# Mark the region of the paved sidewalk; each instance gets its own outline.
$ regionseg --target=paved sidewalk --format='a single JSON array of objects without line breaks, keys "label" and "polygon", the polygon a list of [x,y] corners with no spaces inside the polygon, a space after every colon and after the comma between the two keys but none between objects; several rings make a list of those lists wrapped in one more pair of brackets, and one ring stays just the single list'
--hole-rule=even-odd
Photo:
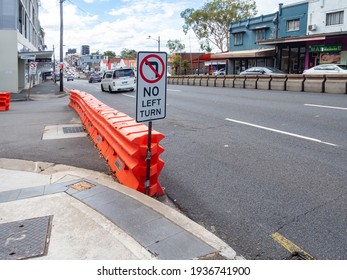
[{"label": "paved sidewalk", "polygon": [[2,134],[0,138],[0,259],[27,259],[31,258],[61,260],[113,260],[129,260],[172,259],[176,260],[201,259],[242,259],[235,251],[219,238],[181,213],[176,209],[146,195],[121,185],[111,176],[105,163],[98,154],[90,139],[84,135],[76,138],[45,139],[44,135],[49,125],[78,124],[77,115],[68,105],[69,100],[66,94],[57,93],[57,85],[49,81],[34,88],[32,92],[33,101],[14,102],[16,95],[11,96],[10,111],[0,112],[2,120],[0,127]]},{"label": "paved sidewalk", "polygon": [[[0,259],[17,259],[32,257],[28,249],[34,250],[35,246],[41,248],[49,240],[45,250],[34,253],[34,257],[57,260],[72,259],[140,259],[144,260],[153,259],[197,259],[201,258],[214,259],[237,259],[236,253],[225,243],[201,226],[192,221],[173,208],[143,194],[118,184],[112,177],[101,173],[69,166],[9,159],[0,159],[0,233],[1,247]],[[22,228],[15,228],[5,236],[1,234],[7,223],[52,216],[50,229],[43,232],[43,237],[40,245],[30,234],[30,220],[27,229],[26,238],[22,238]],[[45,256],[43,251],[47,251]]]}]

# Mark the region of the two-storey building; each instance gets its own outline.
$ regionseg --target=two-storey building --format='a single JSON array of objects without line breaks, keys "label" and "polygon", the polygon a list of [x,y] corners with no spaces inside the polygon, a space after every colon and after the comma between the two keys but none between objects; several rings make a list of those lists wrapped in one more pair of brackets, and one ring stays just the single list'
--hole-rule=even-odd
[{"label": "two-storey building", "polygon": [[275,48],[271,46],[263,46],[258,44],[258,42],[271,38],[276,38],[277,34],[277,24],[278,14],[274,12],[273,14],[263,15],[257,17],[244,19],[237,22],[231,23],[230,30],[230,50],[229,52],[213,55],[217,58],[224,58],[228,60],[228,74],[238,74],[248,68],[255,66],[274,66]]},{"label": "two-storey building", "polygon": [[46,72],[50,72],[51,66],[52,51],[44,51],[46,47],[44,44],[44,32],[38,19],[40,0],[0,0],[0,35],[2,43],[0,45],[0,91],[19,92],[20,90],[29,86],[29,62],[33,61],[37,62],[37,75],[35,75],[35,82],[38,84]]},{"label": "two-storey building", "polygon": [[245,19],[231,23],[230,30],[230,52],[213,55],[215,57],[228,59],[228,74],[238,74],[245,69],[254,66],[273,66],[287,73],[302,73],[304,69],[307,69],[318,64],[327,63],[336,63],[347,64],[347,2],[344,0],[307,0],[288,5],[279,4],[278,12],[266,15]]},{"label": "two-storey building", "polygon": [[324,63],[336,63],[347,64],[347,2],[342,0],[332,0],[328,1],[322,0],[310,0],[308,1],[295,3],[291,5],[285,6],[280,5],[279,12],[279,34],[278,38],[265,40],[258,44],[265,46],[276,46],[276,54],[277,60],[276,67],[288,73],[302,73],[304,69],[307,69],[316,65]]}]

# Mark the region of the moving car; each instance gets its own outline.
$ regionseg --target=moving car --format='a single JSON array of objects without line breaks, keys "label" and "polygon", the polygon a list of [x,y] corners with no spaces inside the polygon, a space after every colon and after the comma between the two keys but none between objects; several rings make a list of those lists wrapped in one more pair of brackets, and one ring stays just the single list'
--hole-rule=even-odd
[{"label": "moving car", "polygon": [[67,77],[67,81],[73,81],[74,79],[75,78],[71,75],[68,75]]},{"label": "moving car", "polygon": [[101,82],[101,76],[95,73],[93,75],[92,73],[89,77],[89,83],[97,82]]},{"label": "moving car", "polygon": [[280,70],[273,67],[252,67],[240,73],[240,75],[264,75],[262,74],[268,75],[285,74],[284,72]]},{"label": "moving car", "polygon": [[110,70],[106,71],[103,76],[101,83],[101,90],[104,91],[108,91],[111,93],[117,91],[134,91],[136,86],[136,82],[135,73],[133,69],[131,68],[117,68],[119,69]]},{"label": "moving car", "polygon": [[309,69],[304,70],[303,74],[347,74],[347,65],[337,64],[322,64],[313,67]]}]

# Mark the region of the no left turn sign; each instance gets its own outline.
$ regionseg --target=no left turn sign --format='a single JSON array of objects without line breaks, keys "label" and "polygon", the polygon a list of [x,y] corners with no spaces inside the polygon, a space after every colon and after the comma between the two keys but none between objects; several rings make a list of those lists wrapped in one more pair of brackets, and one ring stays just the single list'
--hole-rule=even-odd
[{"label": "no left turn sign", "polygon": [[167,54],[164,52],[139,52],[137,59],[137,69],[138,73],[137,77],[136,100],[136,122],[142,122],[166,118],[166,106],[167,66]]},{"label": "no left turn sign", "polygon": [[[165,64],[163,60],[159,55],[155,54],[151,54],[146,56],[145,56],[141,62],[139,69],[140,74],[142,79],[148,83],[155,83],[159,82],[162,78],[165,72]],[[161,70],[158,69],[160,68]]]}]

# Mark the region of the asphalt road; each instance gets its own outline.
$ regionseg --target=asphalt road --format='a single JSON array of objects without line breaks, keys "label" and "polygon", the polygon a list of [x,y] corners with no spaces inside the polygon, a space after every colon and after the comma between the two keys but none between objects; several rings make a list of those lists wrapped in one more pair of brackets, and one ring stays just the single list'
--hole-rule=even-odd
[{"label": "asphalt road", "polygon": [[[289,259],[293,251],[301,250],[305,254],[317,259],[347,259],[347,95],[342,95],[217,88],[168,85],[167,118],[153,122],[153,128],[167,136],[160,144],[166,149],[162,156],[165,162],[165,166],[161,174],[160,181],[165,188],[167,194],[190,218],[203,225],[227,242],[240,254],[249,259]],[[89,92],[106,104],[135,118],[135,92],[111,93],[101,93],[100,83],[90,84],[86,81],[78,80],[65,85]]]}]

